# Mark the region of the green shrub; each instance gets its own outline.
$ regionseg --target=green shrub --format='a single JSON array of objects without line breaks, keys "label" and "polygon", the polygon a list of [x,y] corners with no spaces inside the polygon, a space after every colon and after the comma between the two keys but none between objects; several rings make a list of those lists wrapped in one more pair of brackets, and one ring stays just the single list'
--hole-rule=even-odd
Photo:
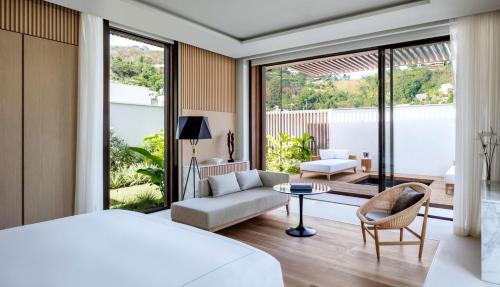
[{"label": "green shrub", "polygon": [[296,173],[300,172],[300,162],[310,161],[312,156],[312,151],[310,146],[315,140],[315,138],[304,132],[301,137],[295,138],[283,133],[279,133],[278,138],[268,135],[267,138],[268,145],[266,147],[266,170],[292,173]]},{"label": "green shrub", "polygon": [[164,132],[162,129],[160,132],[152,134],[144,138],[144,148],[148,151],[155,156],[159,157],[162,160],[164,160]]},{"label": "green shrub", "polygon": [[125,168],[133,164],[137,164],[142,162],[141,158],[135,153],[131,151],[125,141],[111,130],[110,135],[110,171],[116,171],[121,168]]},{"label": "green shrub", "polygon": [[149,177],[136,171],[140,169],[146,168],[149,166],[145,163],[135,163],[128,166],[122,166],[115,170],[110,170],[110,188],[113,189],[132,186],[141,184],[150,183]]}]

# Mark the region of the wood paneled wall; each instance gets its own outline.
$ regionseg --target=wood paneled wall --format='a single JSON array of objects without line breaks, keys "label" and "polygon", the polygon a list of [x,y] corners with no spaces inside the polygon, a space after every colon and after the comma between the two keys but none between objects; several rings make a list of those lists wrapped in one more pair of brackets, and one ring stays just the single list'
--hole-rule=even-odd
[{"label": "wood paneled wall", "polygon": [[28,224],[73,215],[75,178],[76,152],[76,126],[78,82],[78,47],[62,43],[29,36],[25,36],[24,53],[24,176],[24,223]]},{"label": "wood paneled wall", "polygon": [[265,74],[262,70],[262,66],[252,66],[250,73],[250,131],[251,129],[250,138],[250,160],[252,169],[265,169],[265,140],[263,136],[265,133],[264,126],[265,128],[265,110],[262,92],[265,87],[265,81],[262,79]]},{"label": "wood paneled wall", "polygon": [[79,13],[73,10],[40,0],[0,0],[0,29],[11,31],[33,36],[74,45],[78,45],[79,36]]},{"label": "wood paneled wall", "polygon": [[78,56],[79,14],[72,10],[38,0],[0,0],[0,198],[0,229],[73,215],[74,199],[76,145],[76,129],[78,90]]},{"label": "wood paneled wall", "polygon": [[22,35],[17,33],[0,30],[0,81],[1,85],[0,96],[0,229],[17,226],[22,224],[22,108]]},{"label": "wood paneled wall", "polygon": [[196,110],[235,113],[236,109],[236,63],[235,59],[192,46],[185,44],[181,44],[180,56],[181,74],[181,79],[182,109],[189,110]]}]

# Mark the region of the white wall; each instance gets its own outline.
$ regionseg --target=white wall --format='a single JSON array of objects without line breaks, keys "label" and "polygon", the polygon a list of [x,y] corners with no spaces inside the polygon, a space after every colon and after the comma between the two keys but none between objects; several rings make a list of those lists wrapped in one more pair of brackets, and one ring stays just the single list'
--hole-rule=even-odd
[{"label": "white wall", "polygon": [[164,113],[163,111],[164,107],[159,106],[128,104],[118,103],[110,103],[110,126],[114,132],[126,141],[129,146],[139,146],[143,141],[144,137],[160,131],[160,130],[164,128]]},{"label": "white wall", "polygon": [[[455,150],[455,105],[427,105],[425,106],[402,106],[394,108],[394,149],[395,173],[401,173],[431,175],[442,176],[451,165],[454,160]],[[378,128],[377,124],[378,118],[377,108],[369,109],[341,109],[331,110],[330,120],[332,124],[330,129],[331,147],[348,149],[360,159],[363,151],[369,151],[373,160],[372,165],[374,169],[378,169]]]}]

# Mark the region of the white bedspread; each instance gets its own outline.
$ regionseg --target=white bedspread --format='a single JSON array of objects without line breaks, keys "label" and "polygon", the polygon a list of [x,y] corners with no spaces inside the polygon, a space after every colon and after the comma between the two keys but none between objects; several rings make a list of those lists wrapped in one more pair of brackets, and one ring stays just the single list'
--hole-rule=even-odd
[{"label": "white bedspread", "polygon": [[0,286],[5,287],[35,286],[46,287],[82,287],[115,286],[119,287],[176,286],[283,286],[281,267],[278,261],[268,254],[232,239],[159,218],[132,212],[120,211],[106,211],[98,213],[76,216],[0,231]]}]

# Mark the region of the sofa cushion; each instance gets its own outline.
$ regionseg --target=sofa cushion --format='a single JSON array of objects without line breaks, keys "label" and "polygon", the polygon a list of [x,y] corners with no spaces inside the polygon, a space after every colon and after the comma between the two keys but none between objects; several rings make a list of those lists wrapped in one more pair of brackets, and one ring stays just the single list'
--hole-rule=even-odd
[{"label": "sofa cushion", "polygon": [[373,221],[378,220],[389,216],[392,214],[388,213],[379,211],[373,211],[366,213],[365,216],[368,220]]},{"label": "sofa cushion", "polygon": [[239,184],[241,190],[245,190],[257,187],[261,187],[264,185],[263,184],[259,175],[258,171],[254,169],[255,170],[251,170],[242,172],[237,172],[236,175],[237,180]]},{"label": "sofa cushion", "polygon": [[333,149],[319,149],[319,151],[320,159],[324,160],[328,159],[332,159],[335,158],[335,153]]},{"label": "sofa cushion", "polygon": [[209,176],[208,179],[213,196],[216,197],[239,191],[241,190],[234,172],[215,176]]},{"label": "sofa cushion", "polygon": [[404,210],[418,202],[425,195],[410,188],[408,188],[404,190],[396,201],[394,205],[391,210],[391,214],[395,214],[400,212]]},{"label": "sofa cushion", "polygon": [[345,149],[335,149],[334,152],[334,157],[335,159],[348,160],[349,158],[349,150]]},{"label": "sofa cushion", "polygon": [[279,193],[268,187],[261,187],[229,194],[219,197],[214,197],[196,198],[178,202],[172,204],[171,215],[173,221],[186,224],[207,230],[209,230],[229,223],[288,203],[290,197],[286,194]]}]

